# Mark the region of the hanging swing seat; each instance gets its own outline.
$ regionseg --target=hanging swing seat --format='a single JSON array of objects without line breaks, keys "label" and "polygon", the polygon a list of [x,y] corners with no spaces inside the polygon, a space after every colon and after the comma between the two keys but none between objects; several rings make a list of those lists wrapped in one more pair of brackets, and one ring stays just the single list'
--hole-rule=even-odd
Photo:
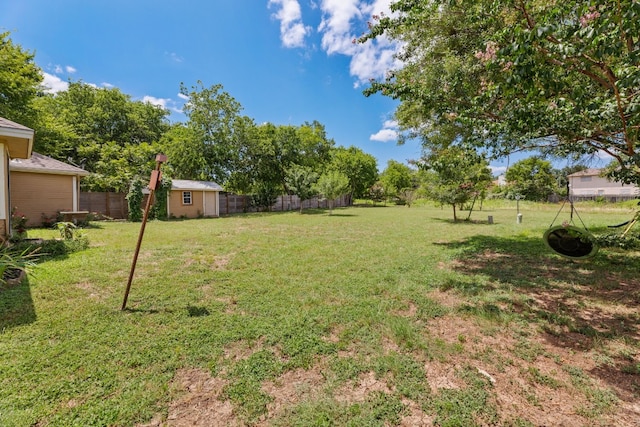
[{"label": "hanging swing seat", "polygon": [[599,247],[593,241],[593,236],[584,228],[580,228],[573,225],[559,225],[549,228],[544,234],[543,239],[549,248],[558,254],[571,259],[584,259],[592,257],[598,252]]},{"label": "hanging swing seat", "polygon": [[[561,256],[572,259],[584,259],[592,257],[598,252],[599,248],[593,236],[587,229],[575,208],[572,200],[569,196],[561,206],[550,226],[543,235],[543,239],[549,248]],[[562,211],[567,201],[569,201],[570,207],[570,222],[565,222],[561,225],[554,226],[555,222]],[[578,227],[573,224],[574,214],[580,221],[583,227]]]}]

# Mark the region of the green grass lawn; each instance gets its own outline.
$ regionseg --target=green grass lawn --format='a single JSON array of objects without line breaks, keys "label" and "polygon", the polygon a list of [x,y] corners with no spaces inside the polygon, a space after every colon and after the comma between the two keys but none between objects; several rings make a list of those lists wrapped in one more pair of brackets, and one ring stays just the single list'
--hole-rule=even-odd
[{"label": "green grass lawn", "polygon": [[[226,401],[229,425],[369,426],[434,424],[444,426],[495,425],[529,426],[554,423],[545,417],[552,410],[568,425],[631,425],[640,415],[640,311],[639,253],[602,250],[593,259],[576,262],[559,257],[547,249],[541,237],[556,215],[559,206],[519,203],[524,222],[516,224],[515,203],[500,202],[473,212],[470,222],[453,223],[451,210],[428,205],[409,207],[357,207],[327,211],[251,214],[220,218],[148,223],[126,309],[120,311],[140,223],[98,222],[86,230],[91,248],[41,263],[24,285],[0,291],[0,426],[96,426],[171,425],[172,409],[185,408],[197,387],[187,387],[176,379],[186,372],[199,372],[219,387],[210,389],[209,412]],[[595,233],[631,217],[631,206],[578,205],[579,215]],[[51,236],[50,230],[30,230],[29,235]],[[558,224],[569,218],[568,208],[556,220]]]}]

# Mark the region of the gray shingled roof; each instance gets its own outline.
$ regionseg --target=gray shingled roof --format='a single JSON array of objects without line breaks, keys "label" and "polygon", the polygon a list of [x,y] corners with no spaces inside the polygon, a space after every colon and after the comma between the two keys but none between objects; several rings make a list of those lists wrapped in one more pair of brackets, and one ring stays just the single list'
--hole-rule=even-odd
[{"label": "gray shingled roof", "polygon": [[32,133],[32,129],[4,118],[0,117],[0,128],[11,129],[13,129],[25,131],[31,131]]},{"label": "gray shingled roof", "polygon": [[172,179],[172,190],[179,190],[202,191],[223,191],[223,188],[218,184],[214,182],[208,181],[202,181],[184,180]]},{"label": "gray shingled roof", "polygon": [[82,169],[54,159],[44,155],[34,152],[32,153],[31,159],[12,159],[10,162],[10,171],[15,171],[70,175],[76,175],[85,176],[90,173]]}]

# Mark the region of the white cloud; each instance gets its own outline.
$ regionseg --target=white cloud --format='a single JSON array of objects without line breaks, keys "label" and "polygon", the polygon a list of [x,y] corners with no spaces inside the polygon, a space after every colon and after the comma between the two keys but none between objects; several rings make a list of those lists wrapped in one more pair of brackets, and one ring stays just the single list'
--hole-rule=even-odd
[{"label": "white cloud", "polygon": [[169,58],[170,61],[177,63],[182,63],[184,60],[185,59],[177,54],[178,53],[172,52],[165,52],[165,56]]},{"label": "white cloud", "polygon": [[375,141],[381,142],[385,142],[396,141],[398,136],[398,131],[393,129],[382,129],[376,133],[370,136],[370,140]]},{"label": "white cloud", "polygon": [[46,93],[56,93],[67,90],[69,85],[68,82],[61,79],[57,76],[44,72],[43,73],[43,81],[42,85]]},{"label": "white cloud", "polygon": [[167,108],[167,104],[172,101],[170,100],[172,99],[164,98],[158,98],[151,96],[147,95],[143,97],[142,101],[146,103],[149,103],[153,105],[160,106],[163,108]]},{"label": "white cloud", "polygon": [[161,107],[172,111],[178,113],[183,113],[183,109],[178,106],[177,102],[170,98],[158,98],[148,95],[147,95],[142,98],[142,102],[149,103],[153,105]]},{"label": "white cloud", "polygon": [[[391,41],[384,36],[380,36],[363,44],[357,43],[356,39],[366,32],[368,23],[374,23],[377,18],[383,15],[391,16],[390,5],[393,0],[311,0],[310,9],[315,10],[319,7],[321,14],[321,21],[317,29],[321,37],[321,47],[328,55],[339,54],[351,57],[350,74],[356,79],[353,86],[358,87],[372,79],[383,79],[389,70],[400,68],[402,64],[393,56],[399,49],[399,43]],[[286,47],[304,47],[305,37],[310,34],[311,29],[303,25],[299,0],[268,0],[268,7],[279,6],[280,10],[273,16],[281,22],[281,39]]]},{"label": "white cloud", "polygon": [[182,99],[186,101],[188,101],[190,99],[189,96],[186,95],[182,93],[178,93],[178,95],[177,96]]},{"label": "white cloud", "polygon": [[62,67],[59,65],[55,65],[54,72],[57,74],[61,74],[63,71]]},{"label": "white cloud", "polygon": [[75,67],[68,65],[65,68],[66,72],[70,74],[72,74],[76,72],[77,70]]},{"label": "white cloud", "polygon": [[115,87],[114,85],[107,82],[103,82],[102,81],[101,86],[108,89],[111,89]]},{"label": "white cloud", "polygon": [[402,64],[394,56],[398,49],[398,44],[382,36],[362,44],[355,42],[358,37],[362,35],[362,30],[367,28],[366,22],[375,22],[374,15],[380,16],[381,14],[390,15],[389,5],[392,0],[377,0],[372,3],[367,3],[357,0],[323,0],[321,4],[322,20],[317,30],[322,34],[322,48],[329,54],[343,54],[351,57],[350,74],[356,78],[355,86],[357,87],[371,79],[382,78],[389,70],[397,68]]},{"label": "white cloud", "polygon": [[300,5],[297,0],[269,0],[268,5],[269,9],[273,6],[281,8],[271,16],[280,21],[280,26],[281,40],[284,46],[288,48],[304,47],[306,36],[311,32],[311,28],[303,24]]},{"label": "white cloud", "polygon": [[370,140],[374,141],[383,142],[397,141],[399,135],[398,126],[398,122],[394,120],[388,120],[384,121],[382,129],[375,133],[370,136]]}]

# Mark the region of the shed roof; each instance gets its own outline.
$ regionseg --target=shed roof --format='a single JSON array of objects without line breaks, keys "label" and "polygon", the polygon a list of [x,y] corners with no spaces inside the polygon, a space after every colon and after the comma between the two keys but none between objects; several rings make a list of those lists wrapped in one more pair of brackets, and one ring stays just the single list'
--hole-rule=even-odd
[{"label": "shed roof", "polygon": [[73,175],[86,176],[90,174],[89,172],[77,167],[38,153],[33,152],[31,158],[27,159],[12,159],[10,162],[10,171],[30,172],[50,174]]},{"label": "shed roof", "polygon": [[172,190],[200,191],[223,191],[223,188],[218,184],[214,182],[210,181],[204,181],[184,180],[172,179]]},{"label": "shed roof", "polygon": [[0,143],[8,144],[7,145],[10,157],[15,158],[27,158],[31,157],[34,138],[34,131],[27,127],[4,118],[0,117]]}]

